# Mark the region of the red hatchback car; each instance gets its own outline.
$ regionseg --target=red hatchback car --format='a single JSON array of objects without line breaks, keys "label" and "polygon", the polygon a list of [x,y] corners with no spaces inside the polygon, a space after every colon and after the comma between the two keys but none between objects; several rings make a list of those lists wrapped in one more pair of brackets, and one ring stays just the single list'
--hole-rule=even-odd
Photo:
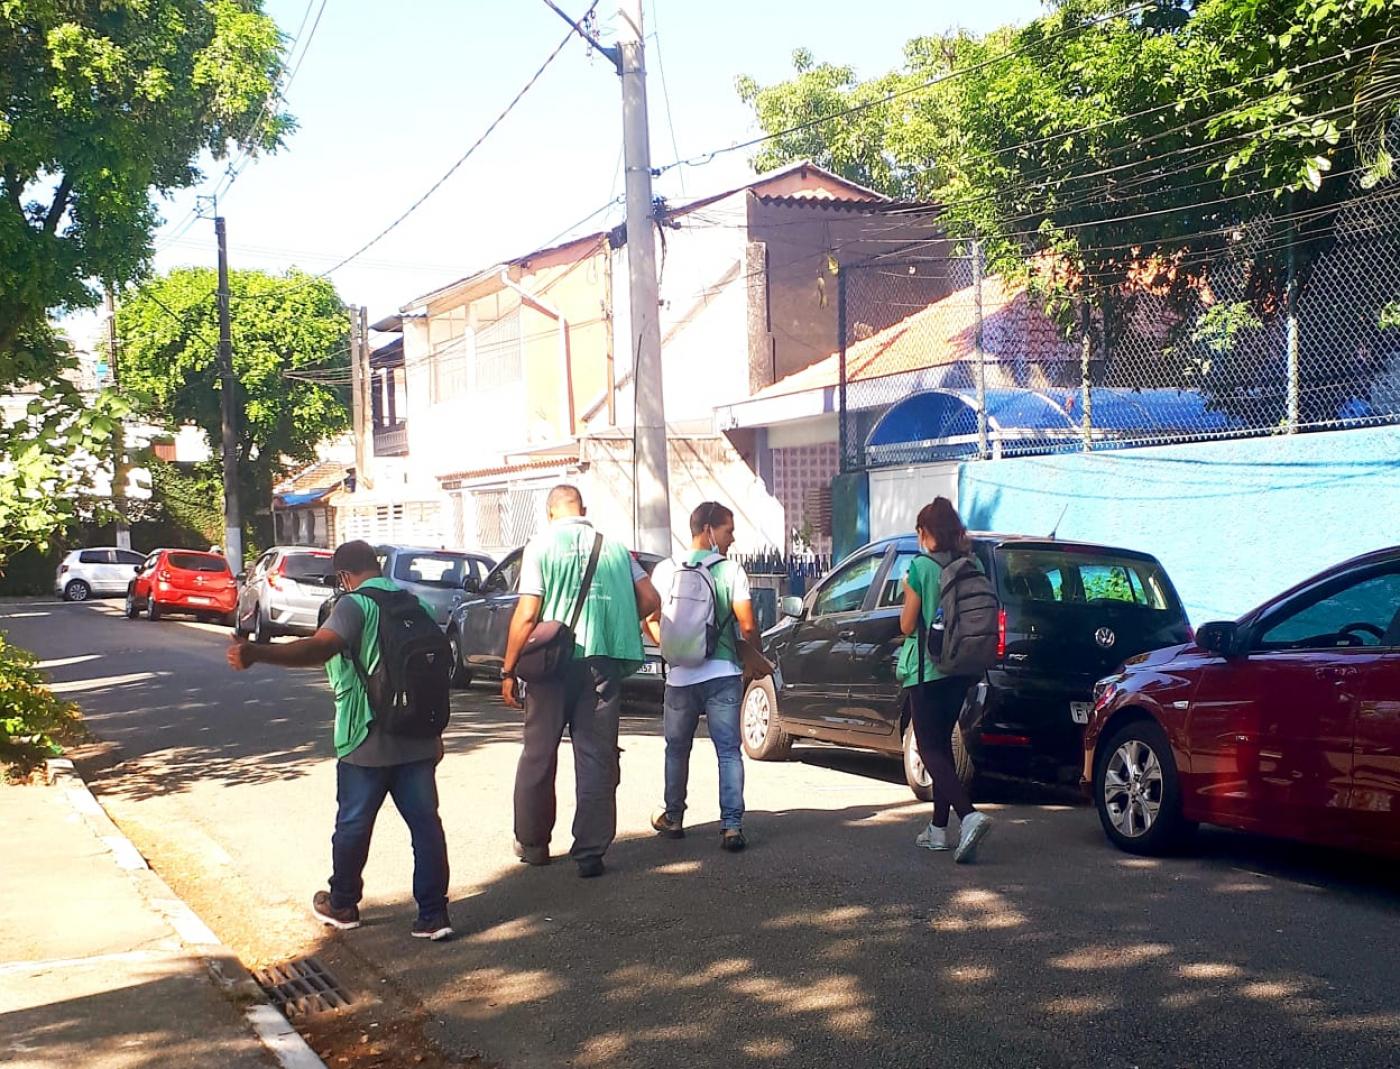
[{"label": "red hatchback car", "polygon": [[1234,622],[1203,624],[1193,642],[1136,657],[1096,686],[1094,708],[1085,735],[1084,785],[1090,790],[1108,839],[1127,851],[1150,854],[1168,850],[1199,823],[1400,856],[1400,546],[1348,560],[1300,584]]},{"label": "red hatchback car", "polygon": [[149,620],[158,620],[164,613],[190,613],[210,622],[231,622],[237,600],[237,583],[224,557],[211,553],[186,550],[163,549],[152,552],[136,570],[136,575],[127,588],[125,615],[133,619],[143,613]]}]

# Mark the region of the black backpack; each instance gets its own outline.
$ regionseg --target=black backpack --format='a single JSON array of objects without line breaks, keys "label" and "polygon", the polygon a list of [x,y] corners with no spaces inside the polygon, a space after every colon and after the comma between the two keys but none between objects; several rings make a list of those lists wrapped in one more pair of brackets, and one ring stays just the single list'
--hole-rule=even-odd
[{"label": "black backpack", "polygon": [[377,636],[379,662],[373,673],[366,673],[355,649],[347,651],[366,688],[375,723],[387,734],[425,738],[442,734],[450,716],[451,644],[415,595],[405,590],[360,589],[352,592],[369,598],[379,609]]},{"label": "black backpack", "polygon": [[939,553],[932,556],[941,569],[938,608],[942,615],[942,628],[930,628],[927,638],[928,653],[944,676],[979,676],[996,663],[1000,636],[1000,603],[990,577],[982,571],[973,557]]}]

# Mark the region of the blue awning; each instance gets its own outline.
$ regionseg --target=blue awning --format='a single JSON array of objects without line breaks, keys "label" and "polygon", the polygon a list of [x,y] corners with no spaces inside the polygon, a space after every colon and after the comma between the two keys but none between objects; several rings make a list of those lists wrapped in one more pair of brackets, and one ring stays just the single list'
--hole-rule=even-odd
[{"label": "blue awning", "polygon": [[277,501],[282,507],[295,507],[314,503],[330,495],[337,488],[333,486],[308,491],[284,494],[278,496]]}]

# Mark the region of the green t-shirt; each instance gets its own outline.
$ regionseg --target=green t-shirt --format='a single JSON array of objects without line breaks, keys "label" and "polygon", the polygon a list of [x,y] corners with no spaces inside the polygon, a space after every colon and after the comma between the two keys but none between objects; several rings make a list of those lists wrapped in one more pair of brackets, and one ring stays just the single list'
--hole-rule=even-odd
[{"label": "green t-shirt", "polygon": [[[591,585],[575,630],[575,658],[607,657],[617,662],[623,676],[636,672],[645,661],[634,583],[633,561],[630,552],[621,545],[605,538]],[[540,620],[569,622],[575,606],[578,592],[593,546],[596,531],[586,523],[570,523],[557,526],[540,537],[539,559],[544,591]]]},{"label": "green t-shirt", "polygon": [[920,598],[921,627],[912,635],[906,636],[898,661],[897,671],[901,685],[907,687],[944,678],[924,647],[922,678],[920,674],[920,643],[927,642],[927,633],[937,614],[942,570],[939,564],[927,554],[921,553],[911,561],[906,577],[906,582]]}]

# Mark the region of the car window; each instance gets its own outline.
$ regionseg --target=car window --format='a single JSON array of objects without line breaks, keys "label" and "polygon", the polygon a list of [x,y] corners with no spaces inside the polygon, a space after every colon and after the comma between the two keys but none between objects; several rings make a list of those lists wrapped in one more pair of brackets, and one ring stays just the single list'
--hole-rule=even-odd
[{"label": "car window", "polygon": [[289,579],[306,582],[310,581],[325,582],[328,586],[332,575],[332,560],[330,554],[293,553],[287,555],[284,559],[281,570]]},{"label": "car window", "polygon": [[257,560],[252,570],[255,577],[260,577],[265,574],[270,566],[275,554],[269,551]]},{"label": "car window", "polygon": [[911,563],[918,554],[911,552],[898,552],[882,586],[878,606],[887,607],[901,605],[903,601],[904,584]]},{"label": "car window", "polygon": [[141,565],[141,570],[143,573],[152,570],[157,563],[160,557],[160,551],[152,553],[145,558]]},{"label": "car window", "polygon": [[207,554],[191,553],[171,553],[168,558],[170,567],[181,570],[208,573],[229,572],[227,561],[223,558]]},{"label": "car window", "polygon": [[79,562],[83,564],[104,564],[111,563],[111,551],[107,550],[85,550],[80,553]]},{"label": "car window", "polygon": [[506,558],[487,578],[483,588],[488,592],[495,593],[513,592],[518,589],[523,553],[518,550]]},{"label": "car window", "polygon": [[884,558],[878,555],[868,555],[850,563],[834,574],[820,590],[814,604],[813,616],[821,616],[860,610]]},{"label": "car window", "polygon": [[142,563],[145,558],[141,553],[128,550],[122,550],[120,549],[115,551],[117,563],[124,565],[137,565]]},{"label": "car window", "polygon": [[1050,549],[1018,549],[1005,547],[998,550],[1004,593],[1009,599],[1045,603],[1087,604],[1120,603],[1157,611],[1175,610],[1176,602],[1163,570],[1157,562],[1105,552],[1067,552]]},{"label": "car window", "polygon": [[399,552],[394,561],[392,578],[401,581],[446,588],[460,588],[467,571],[468,562],[466,555],[441,552]]},{"label": "car window", "polygon": [[1255,646],[1261,649],[1288,649],[1333,648],[1361,645],[1372,646],[1400,644],[1400,570],[1351,581],[1301,606],[1285,610],[1282,616],[1271,619]]}]

